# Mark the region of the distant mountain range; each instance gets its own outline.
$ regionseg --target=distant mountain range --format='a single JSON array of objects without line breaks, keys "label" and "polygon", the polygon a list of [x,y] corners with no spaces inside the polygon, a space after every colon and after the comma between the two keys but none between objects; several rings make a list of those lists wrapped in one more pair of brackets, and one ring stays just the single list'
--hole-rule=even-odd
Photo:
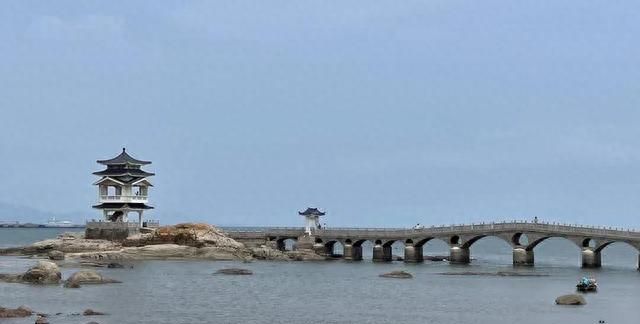
[{"label": "distant mountain range", "polygon": [[17,221],[21,223],[26,223],[43,224],[47,223],[50,219],[54,218],[57,220],[68,220],[78,224],[83,223],[85,219],[89,214],[90,211],[86,212],[75,212],[57,213],[44,211],[29,207],[16,205],[0,202],[0,222],[7,221]]}]

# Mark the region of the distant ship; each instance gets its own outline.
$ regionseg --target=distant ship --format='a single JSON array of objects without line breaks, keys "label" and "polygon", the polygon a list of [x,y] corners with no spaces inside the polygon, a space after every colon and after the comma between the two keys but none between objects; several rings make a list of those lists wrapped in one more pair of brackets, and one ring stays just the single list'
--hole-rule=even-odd
[{"label": "distant ship", "polygon": [[78,225],[74,225],[71,221],[65,220],[56,220],[56,218],[55,217],[51,217],[53,218],[49,219],[46,225],[46,227],[75,227]]}]

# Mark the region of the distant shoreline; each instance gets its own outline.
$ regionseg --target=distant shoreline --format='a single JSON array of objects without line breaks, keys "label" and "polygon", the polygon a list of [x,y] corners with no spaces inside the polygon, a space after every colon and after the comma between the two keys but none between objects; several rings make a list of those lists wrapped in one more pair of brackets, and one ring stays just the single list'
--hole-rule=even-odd
[{"label": "distant shoreline", "polygon": [[59,226],[43,224],[36,224],[26,223],[24,224],[0,224],[0,228],[9,228],[7,229],[16,228],[36,228],[34,229],[41,228],[52,228],[67,229],[65,228],[74,229],[85,228],[85,225],[81,225]]}]

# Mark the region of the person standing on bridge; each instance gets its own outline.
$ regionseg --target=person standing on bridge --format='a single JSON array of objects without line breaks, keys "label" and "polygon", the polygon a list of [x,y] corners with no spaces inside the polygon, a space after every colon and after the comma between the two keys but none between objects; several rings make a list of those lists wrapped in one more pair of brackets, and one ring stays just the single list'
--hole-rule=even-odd
[{"label": "person standing on bridge", "polygon": [[533,221],[534,223],[538,223],[538,218],[539,217],[535,216]]}]

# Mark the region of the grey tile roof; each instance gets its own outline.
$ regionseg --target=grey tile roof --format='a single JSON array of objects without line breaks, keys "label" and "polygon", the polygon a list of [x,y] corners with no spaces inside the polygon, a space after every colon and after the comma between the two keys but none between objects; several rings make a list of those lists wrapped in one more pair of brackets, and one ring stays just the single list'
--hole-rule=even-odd
[{"label": "grey tile roof", "polygon": [[125,148],[123,148],[122,153],[117,156],[114,158],[106,160],[98,160],[97,163],[105,165],[122,165],[126,164],[139,165],[147,165],[152,163],[149,161],[145,161],[136,159],[127,154]]}]

